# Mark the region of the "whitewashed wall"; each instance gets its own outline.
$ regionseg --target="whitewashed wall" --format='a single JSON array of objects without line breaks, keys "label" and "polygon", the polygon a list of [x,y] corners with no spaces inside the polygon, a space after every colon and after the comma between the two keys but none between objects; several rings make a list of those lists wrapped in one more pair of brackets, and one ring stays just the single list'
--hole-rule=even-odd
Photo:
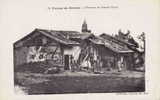
[{"label": "whitewashed wall", "polygon": [[81,50],[80,46],[75,46],[71,48],[66,49],[68,48],[64,49],[64,55],[72,55],[74,58],[74,60],[78,60]]}]

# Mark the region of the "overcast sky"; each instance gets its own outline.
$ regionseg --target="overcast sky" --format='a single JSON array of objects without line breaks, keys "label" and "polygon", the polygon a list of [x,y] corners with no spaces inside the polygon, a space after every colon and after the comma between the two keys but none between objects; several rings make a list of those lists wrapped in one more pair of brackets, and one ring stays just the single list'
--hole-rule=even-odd
[{"label": "overcast sky", "polygon": [[[3,29],[8,35],[13,34],[15,38],[12,39],[15,41],[24,36],[35,29],[36,28],[48,29],[57,30],[70,30],[81,31],[81,26],[85,18],[88,25],[88,28],[92,30],[92,32],[98,35],[102,33],[115,34],[117,33],[120,28],[124,33],[128,30],[130,30],[133,35],[139,34],[143,32],[148,33],[152,32],[153,28],[153,23],[154,25],[157,20],[156,18],[158,14],[157,13],[157,2],[153,0],[98,0],[85,0],[33,0],[6,0],[1,2],[0,7],[1,13],[0,11],[1,16],[0,20],[1,22],[0,24],[3,25]],[[96,9],[81,9],[59,10],[49,10],[48,7],[70,7],[68,6],[75,7],[81,7],[88,6],[92,7],[103,6],[117,6],[118,8]]]}]

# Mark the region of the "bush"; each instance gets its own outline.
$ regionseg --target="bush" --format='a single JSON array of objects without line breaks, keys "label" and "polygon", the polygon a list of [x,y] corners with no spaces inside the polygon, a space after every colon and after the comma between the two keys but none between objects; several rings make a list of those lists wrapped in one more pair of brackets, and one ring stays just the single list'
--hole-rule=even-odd
[{"label": "bush", "polygon": [[49,64],[45,62],[33,62],[31,63],[27,63],[20,65],[16,67],[15,66],[15,71],[18,72],[25,72],[40,73],[45,73],[48,69],[49,72],[53,72],[57,73],[61,70],[57,67],[59,66],[56,66]]}]

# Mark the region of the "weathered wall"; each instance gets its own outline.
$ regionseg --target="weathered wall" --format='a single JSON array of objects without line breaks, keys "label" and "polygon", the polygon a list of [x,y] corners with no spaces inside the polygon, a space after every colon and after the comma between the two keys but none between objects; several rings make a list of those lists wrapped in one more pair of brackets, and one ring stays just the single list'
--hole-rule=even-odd
[{"label": "weathered wall", "polygon": [[49,46],[45,48],[47,49],[47,54],[46,59],[50,61],[51,61],[52,64],[58,65],[62,65],[63,63],[63,56],[60,46]]},{"label": "weathered wall", "polygon": [[14,65],[17,65],[15,66],[20,65],[26,63],[27,63],[27,59],[28,49],[29,51],[28,47],[22,47],[14,49]]},{"label": "weathered wall", "polygon": [[45,61],[46,59],[48,60],[52,60],[53,63],[57,64],[61,64],[63,63],[62,58],[62,53],[60,47],[54,46],[50,46],[44,47],[40,46],[36,47],[38,46],[31,46],[29,47],[22,47],[14,49],[14,60],[15,58],[14,62],[16,66],[19,65],[26,63],[35,62]]},{"label": "weathered wall", "polygon": [[74,46],[70,48],[64,48],[64,55],[72,55],[75,61],[76,60],[77,61],[79,57],[81,50],[80,46]]},{"label": "weathered wall", "polygon": [[40,47],[34,46],[30,46],[32,47],[28,47],[27,61],[27,63],[32,62],[34,62],[45,61],[46,57],[46,53],[44,52],[42,52],[43,47],[39,46]]},{"label": "weathered wall", "polygon": [[52,63],[57,64],[61,64],[63,63],[62,59],[63,61],[62,54],[62,50],[60,48],[60,44],[58,42],[51,39],[43,35],[38,33],[35,33],[31,35],[24,38],[23,41],[21,40],[17,42],[14,46],[14,53],[15,57],[14,59],[15,65],[19,65],[25,63],[34,62],[45,61],[46,59],[48,60],[52,60]]},{"label": "weathered wall", "polygon": [[116,55],[115,57],[116,53],[115,53],[111,50],[107,48],[106,48],[103,46],[98,46],[97,51],[98,49],[98,55],[101,57],[103,65],[101,66],[106,67],[108,67],[108,63],[110,62],[113,69],[114,68],[116,67],[115,64],[116,57],[115,59]]}]

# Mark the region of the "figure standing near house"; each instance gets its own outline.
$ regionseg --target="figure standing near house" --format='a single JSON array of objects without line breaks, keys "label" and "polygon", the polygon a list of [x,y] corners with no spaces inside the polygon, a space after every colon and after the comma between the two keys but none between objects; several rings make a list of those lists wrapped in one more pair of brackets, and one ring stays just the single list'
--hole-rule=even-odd
[{"label": "figure standing near house", "polygon": [[90,56],[91,69],[94,73],[94,58],[92,53]]},{"label": "figure standing near house", "polygon": [[97,63],[96,60],[93,60],[93,72],[97,71],[96,70]]},{"label": "figure standing near house", "polygon": [[74,59],[72,55],[71,54],[70,61],[71,71],[74,72]]},{"label": "figure standing near house", "polygon": [[97,71],[100,72],[101,71],[102,63],[100,56],[97,56]]},{"label": "figure standing near house", "polygon": [[107,63],[107,70],[110,71],[111,70],[111,66],[112,66],[111,60],[108,60]]},{"label": "figure standing near house", "polygon": [[103,64],[102,59],[101,57],[99,63],[99,68],[100,72],[102,72],[102,68]]},{"label": "figure standing near house", "polygon": [[77,70],[78,68],[77,62],[78,61],[74,60],[74,65],[73,63],[74,67],[74,70]]},{"label": "figure standing near house", "polygon": [[121,72],[123,67],[123,57],[120,57],[118,61],[118,72]]},{"label": "figure standing near house", "polygon": [[121,70],[121,61],[119,59],[117,63],[119,64],[117,64],[118,68],[118,72],[122,71]]}]

